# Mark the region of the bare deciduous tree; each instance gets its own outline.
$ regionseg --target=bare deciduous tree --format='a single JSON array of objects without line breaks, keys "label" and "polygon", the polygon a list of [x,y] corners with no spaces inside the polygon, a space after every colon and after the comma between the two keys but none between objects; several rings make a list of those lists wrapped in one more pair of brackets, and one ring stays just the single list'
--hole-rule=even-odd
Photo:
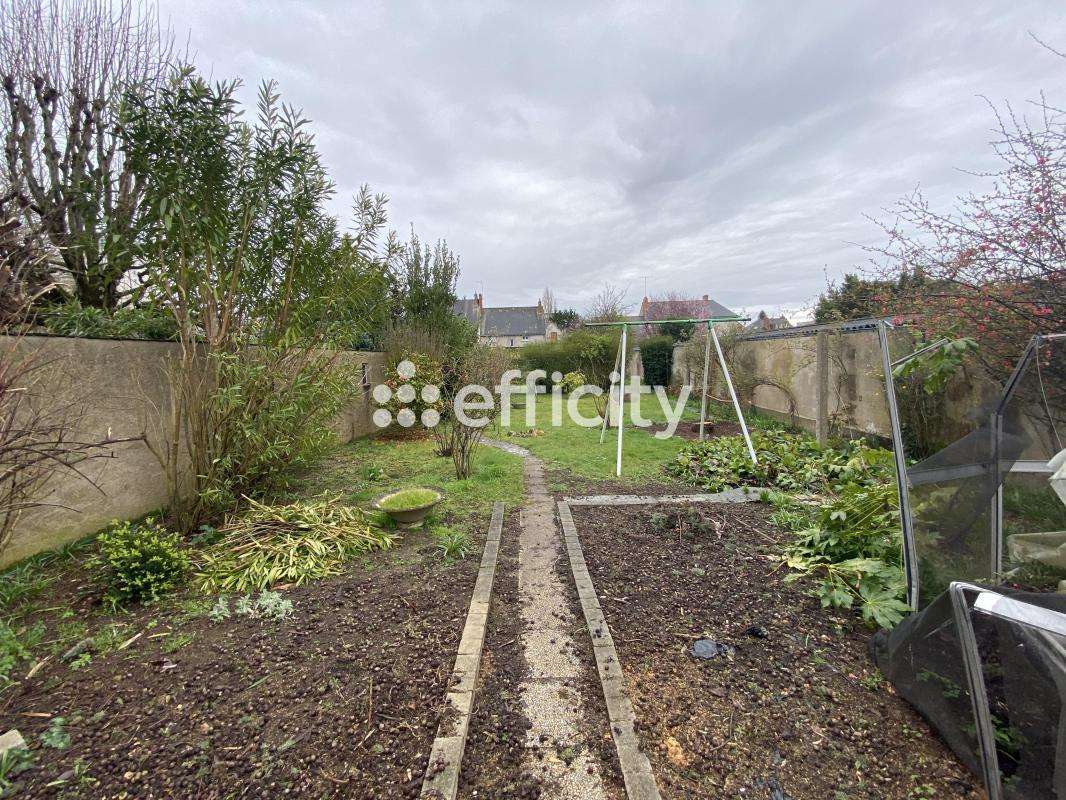
[{"label": "bare deciduous tree", "polygon": [[589,322],[606,322],[617,321],[625,317],[630,307],[625,301],[626,289],[621,287],[617,287],[605,282],[603,289],[594,297],[585,314],[585,319]]},{"label": "bare deciduous tree", "polygon": [[86,405],[84,398],[57,398],[54,392],[55,381],[48,378],[57,364],[39,351],[20,349],[18,336],[6,340],[0,355],[0,555],[6,550],[18,521],[26,511],[37,507],[62,505],[48,500],[46,493],[48,481],[56,474],[71,473],[96,486],[83,469],[89,461],[113,457],[113,445],[140,440],[144,437],[101,438],[85,434],[82,426]]},{"label": "bare deciduous tree", "polygon": [[[0,555],[8,545],[18,521],[26,511],[40,506],[57,505],[46,498],[47,484],[52,476],[64,472],[76,475],[96,486],[83,470],[88,461],[113,456],[112,445],[140,440],[144,437],[113,438],[109,433],[103,438],[85,433],[84,416],[88,405],[69,380],[55,380],[56,359],[50,358],[43,349],[24,346],[21,336],[8,336],[0,340]],[[47,277],[41,278],[41,267],[46,259],[35,236],[21,229],[20,219],[0,214],[0,311],[4,315],[4,330],[18,330],[16,324],[25,319],[28,306],[39,292],[48,290]],[[62,396],[55,390],[58,385],[71,385],[72,391]]]},{"label": "bare deciduous tree", "polygon": [[[707,316],[707,303],[701,299],[687,296],[675,290],[661,295],[653,295],[650,299],[647,318],[651,320],[692,319]],[[645,325],[642,330],[646,336],[662,334],[670,335],[677,340],[690,338],[694,326],[672,323],[667,325]]]},{"label": "bare deciduous tree", "polygon": [[549,318],[558,310],[556,300],[550,287],[546,287],[540,301],[544,315]]},{"label": "bare deciduous tree", "polygon": [[29,227],[20,209],[29,205],[29,201],[11,192],[0,198],[0,330],[8,331],[20,325],[26,320],[27,312],[36,300],[54,288],[40,230]]},{"label": "bare deciduous tree", "polygon": [[112,309],[119,303],[119,281],[134,267],[132,246],[144,185],[124,161],[119,137],[120,105],[127,91],[151,92],[163,80],[171,58],[173,38],[169,30],[160,29],[154,4],[133,0],[10,0],[0,11],[0,74],[4,100],[0,105],[0,123],[3,127],[6,177],[16,197],[29,198],[22,210],[27,218],[36,218],[73,283],[75,295],[84,305]]},{"label": "bare deciduous tree", "polygon": [[[511,367],[510,357],[504,349],[485,345],[476,345],[460,358],[454,369],[454,390],[460,390],[465,386],[478,386],[490,389],[498,385],[504,372]],[[490,408],[469,412],[468,416],[478,424],[465,424],[457,418],[447,420],[447,429],[451,445],[447,448],[453,460],[457,478],[466,480],[472,473],[472,462],[473,454],[484,433],[485,428],[499,412],[499,403],[492,403]],[[451,415],[454,402],[454,394],[448,397],[447,415]]]}]

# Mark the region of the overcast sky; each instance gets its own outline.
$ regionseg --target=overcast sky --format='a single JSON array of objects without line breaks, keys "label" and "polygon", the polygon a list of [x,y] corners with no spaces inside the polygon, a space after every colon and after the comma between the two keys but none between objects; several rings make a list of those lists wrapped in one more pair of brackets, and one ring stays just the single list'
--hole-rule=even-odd
[{"label": "overcast sky", "polygon": [[309,115],[337,191],[334,211],[347,220],[351,196],[364,181],[390,197],[390,224],[405,234],[411,221],[425,239],[445,238],[462,257],[461,294],[483,289],[487,305],[533,304],[548,284],[562,305],[582,308],[606,281],[628,288],[628,299],[669,291],[708,294],[732,308],[797,310],[810,305],[830,278],[865,264],[860,244],[880,241],[879,232],[863,215],[885,218],[884,208],[917,186],[942,204],[982,183],[961,170],[988,168],[993,118],[985,99],[1011,102],[1020,110],[1041,91],[1066,105],[1066,64],[1032,42],[1029,31],[1066,50],[1066,7],[1060,2],[931,3],[925,2],[725,2],[601,4],[551,3],[257,2],[162,0],[162,13],[189,42],[200,68],[218,78],[242,77],[250,100],[258,80],[275,78],[286,100]]}]

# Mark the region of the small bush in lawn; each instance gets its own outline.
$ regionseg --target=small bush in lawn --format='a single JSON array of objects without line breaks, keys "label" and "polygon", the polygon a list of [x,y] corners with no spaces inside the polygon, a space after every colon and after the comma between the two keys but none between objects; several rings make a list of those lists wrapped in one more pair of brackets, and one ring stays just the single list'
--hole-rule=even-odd
[{"label": "small bush in lawn", "polygon": [[189,560],[176,534],[167,530],[150,516],[142,522],[113,523],[111,528],[98,536],[100,550],[90,563],[100,571],[105,588],[104,601],[113,607],[126,603],[153,601],[182,582],[189,568]]},{"label": "small bush in lawn", "polygon": [[587,379],[583,372],[579,371],[570,371],[565,374],[560,384],[561,389],[564,394],[570,394],[583,385],[587,384]]}]

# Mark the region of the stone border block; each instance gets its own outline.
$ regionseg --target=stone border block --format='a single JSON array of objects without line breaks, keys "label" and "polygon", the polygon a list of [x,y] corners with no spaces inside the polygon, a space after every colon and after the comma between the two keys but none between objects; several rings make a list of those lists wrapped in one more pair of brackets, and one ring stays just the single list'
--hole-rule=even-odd
[{"label": "stone border block", "polygon": [[624,677],[607,621],[603,614],[584,557],[568,501],[558,502],[558,510],[573,576],[590,637],[607,709],[610,727],[629,800],[661,800],[648,757],[641,751],[635,731],[636,720],[633,708],[625,693]]},{"label": "stone border block", "polygon": [[461,640],[458,647],[452,675],[445,697],[445,715],[440,724],[432,746],[420,795],[423,800],[454,800],[457,794],[461,764],[473,708],[477,681],[485,637],[502,531],[504,510],[502,502],[495,502],[493,508],[489,529]]}]

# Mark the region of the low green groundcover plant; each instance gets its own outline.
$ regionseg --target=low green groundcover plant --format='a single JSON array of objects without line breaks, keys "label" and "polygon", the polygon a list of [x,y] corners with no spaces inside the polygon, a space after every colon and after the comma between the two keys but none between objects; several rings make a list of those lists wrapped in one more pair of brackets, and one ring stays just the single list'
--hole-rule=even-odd
[{"label": "low green groundcover plant", "polygon": [[182,582],[189,568],[189,558],[176,533],[167,530],[152,516],[138,522],[113,522],[111,527],[98,536],[99,551],[90,561],[90,566],[98,571],[104,587],[104,602],[113,608],[127,603],[153,601]]},{"label": "low green groundcover plant", "polygon": [[379,549],[389,549],[393,544],[397,534],[379,528],[370,516],[360,509],[342,504],[339,497],[324,496],[316,500],[303,501],[282,505],[268,505],[249,500],[248,510],[221,526],[222,540],[203,551],[197,578],[205,591],[245,593],[264,589],[278,583],[298,585],[340,573],[342,564],[356,555]]},{"label": "low green groundcover plant", "polygon": [[431,489],[417,488],[403,490],[387,495],[378,503],[378,507],[385,511],[402,511],[421,508],[440,500],[440,493]]},{"label": "low green groundcover plant", "polygon": [[809,435],[770,430],[752,432],[752,441],[758,457],[758,464],[752,464],[744,439],[739,436],[719,437],[703,442],[693,442],[683,447],[666,469],[670,474],[711,491],[720,491],[727,487],[749,485],[793,491],[833,491],[848,485],[873,485],[890,481],[893,477],[892,453],[886,449],[872,447],[860,440],[847,442],[836,447],[822,446]]},{"label": "low green groundcover plant", "polygon": [[908,610],[901,561],[901,537],[898,500],[891,452],[858,440],[825,447],[806,435],[764,430],[752,435],[759,463],[752,464],[742,437],[721,437],[685,446],[666,470],[693,484],[715,491],[734,486],[752,485],[766,488],[764,498],[776,506],[771,521],[797,534],[784,553],[785,562],[793,571],[787,579],[791,582],[808,575],[817,581],[812,592],[825,607],[858,608],[868,623],[891,629]]}]

